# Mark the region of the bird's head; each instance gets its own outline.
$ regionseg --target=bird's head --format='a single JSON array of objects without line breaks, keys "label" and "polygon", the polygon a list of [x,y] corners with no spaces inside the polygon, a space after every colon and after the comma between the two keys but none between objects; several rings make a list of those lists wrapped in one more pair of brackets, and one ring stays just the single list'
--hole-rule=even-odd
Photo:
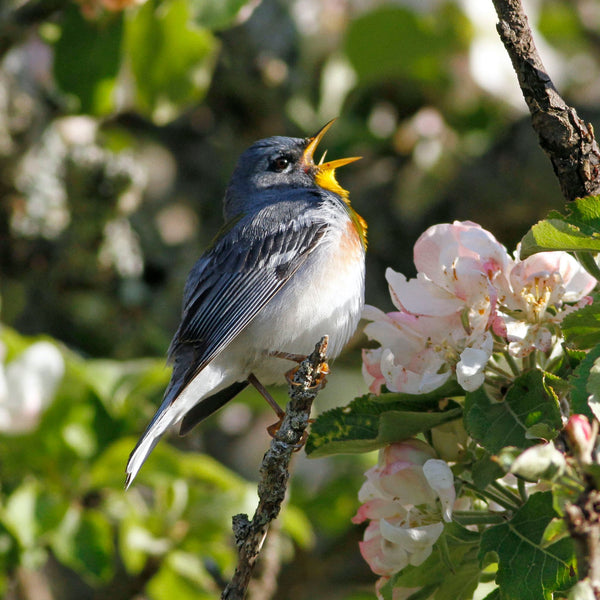
[{"label": "bird's head", "polygon": [[348,193],[338,182],[335,177],[335,169],[360,159],[360,157],[353,157],[324,162],[324,156],[317,164],[313,158],[318,144],[335,120],[328,122],[316,135],[308,138],[272,137],[257,141],[241,155],[231,179],[225,198],[225,217],[232,217],[248,209],[248,202],[254,202],[260,197],[256,195],[268,190],[319,187],[337,194],[347,202]]}]

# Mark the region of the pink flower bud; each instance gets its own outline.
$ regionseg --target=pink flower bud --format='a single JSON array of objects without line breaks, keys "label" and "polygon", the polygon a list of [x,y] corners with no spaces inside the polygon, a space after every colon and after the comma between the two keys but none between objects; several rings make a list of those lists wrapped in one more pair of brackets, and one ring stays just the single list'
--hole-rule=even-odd
[{"label": "pink flower bud", "polygon": [[595,436],[591,425],[585,415],[575,414],[570,417],[565,427],[565,433],[576,457],[584,463],[592,463],[592,454],[595,444]]}]

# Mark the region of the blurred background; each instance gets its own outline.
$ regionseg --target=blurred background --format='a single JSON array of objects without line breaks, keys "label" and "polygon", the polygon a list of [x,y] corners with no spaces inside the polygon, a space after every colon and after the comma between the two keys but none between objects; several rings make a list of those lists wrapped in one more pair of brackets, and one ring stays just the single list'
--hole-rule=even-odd
[{"label": "blurred background", "polygon": [[[539,149],[509,61],[495,31],[495,14],[490,0],[5,0],[0,8],[0,593],[9,600],[215,598],[236,564],[230,525],[234,513],[255,511],[257,470],[269,440],[264,427],[274,419],[255,392],[246,392],[184,439],[172,436],[159,445],[129,493],[123,492],[124,468],[129,453],[159,403],[170,374],[163,359],[179,319],[182,290],[187,272],[221,225],[221,197],[238,156],[252,141],[272,135],[309,136],[331,118],[339,117],[322,144],[330,159],[358,155],[364,158],[338,174],[357,211],[368,221],[367,302],[391,310],[384,273],[387,266],[412,277],[412,245],[428,225],[458,219],[479,222],[511,250],[533,222],[565,204],[548,160]],[[351,524],[364,471],[375,462],[375,455],[312,460],[296,455],[288,503],[266,546],[250,598],[371,599],[374,578],[357,551],[362,529]],[[560,93],[592,124],[600,122],[600,6],[593,0],[529,0],[525,4],[542,58]],[[359,333],[338,362],[315,408],[318,412],[347,402],[366,391],[360,372],[360,347],[366,342]],[[285,391],[273,391],[284,405]]]}]

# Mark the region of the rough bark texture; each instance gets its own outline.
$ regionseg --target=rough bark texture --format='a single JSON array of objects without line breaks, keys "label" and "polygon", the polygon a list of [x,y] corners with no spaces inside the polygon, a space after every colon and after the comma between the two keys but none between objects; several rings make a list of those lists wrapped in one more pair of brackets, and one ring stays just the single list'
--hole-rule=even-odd
[{"label": "rough bark texture", "polygon": [[549,157],[551,161],[563,194],[567,200],[573,200],[578,197],[600,194],[600,150],[595,140],[592,126],[581,119],[573,107],[567,105],[554,86],[539,56],[520,0],[493,0],[499,20],[497,30],[515,69],[522,92],[532,117],[532,125],[539,138],[539,144]]},{"label": "rough bark texture", "polygon": [[290,401],[286,408],[286,414],[263,459],[260,471],[260,479],[258,487],[259,503],[251,522],[245,514],[240,514],[233,517],[233,530],[238,553],[238,565],[232,580],[221,595],[222,600],[242,600],[246,594],[254,565],[258,557],[270,523],[278,516],[286,491],[289,474],[289,463],[293,452],[301,446],[309,420],[312,403],[322,385],[328,340],[326,336],[316,345],[314,352],[301,363],[293,378],[289,391]]},{"label": "rough bark texture", "polygon": [[[580,119],[574,108],[567,105],[554,86],[537,51],[528,22],[520,0],[492,0],[499,19],[497,30],[513,64],[525,100],[532,116],[532,125],[538,136],[540,145],[551,161],[563,194],[568,201],[579,197],[600,194],[600,151],[591,126]],[[591,478],[577,502],[566,506],[566,520],[578,554],[579,577],[589,583],[596,598],[600,600],[600,494]]]},{"label": "rough bark texture", "polygon": [[600,491],[593,488],[591,482],[576,503],[566,505],[566,518],[570,533],[575,542],[578,555],[578,564],[580,572],[580,578],[587,578],[596,598],[600,600]]}]

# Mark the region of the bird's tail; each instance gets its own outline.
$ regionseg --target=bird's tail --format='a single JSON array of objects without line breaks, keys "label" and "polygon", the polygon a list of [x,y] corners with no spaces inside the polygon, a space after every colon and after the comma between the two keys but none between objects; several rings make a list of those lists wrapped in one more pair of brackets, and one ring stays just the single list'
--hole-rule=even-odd
[{"label": "bird's tail", "polygon": [[[197,405],[203,405],[206,400],[211,407],[210,397],[232,383],[227,377],[227,370],[219,366],[217,360],[209,364],[187,383],[183,383],[184,379],[176,361],[170,384],[166,391],[164,399],[149,425],[130,455],[126,469],[126,490],[130,485],[145,461],[158,442],[160,438],[170,426],[177,423]],[[224,403],[221,402],[210,411],[204,410],[204,417],[220,407]]]},{"label": "bird's tail", "polygon": [[136,476],[143,464],[158,442],[166,430],[181,417],[174,411],[170,410],[172,403],[168,393],[162,404],[144,433],[131,453],[129,457],[126,469],[126,479],[125,488],[128,489],[133,480]]}]

